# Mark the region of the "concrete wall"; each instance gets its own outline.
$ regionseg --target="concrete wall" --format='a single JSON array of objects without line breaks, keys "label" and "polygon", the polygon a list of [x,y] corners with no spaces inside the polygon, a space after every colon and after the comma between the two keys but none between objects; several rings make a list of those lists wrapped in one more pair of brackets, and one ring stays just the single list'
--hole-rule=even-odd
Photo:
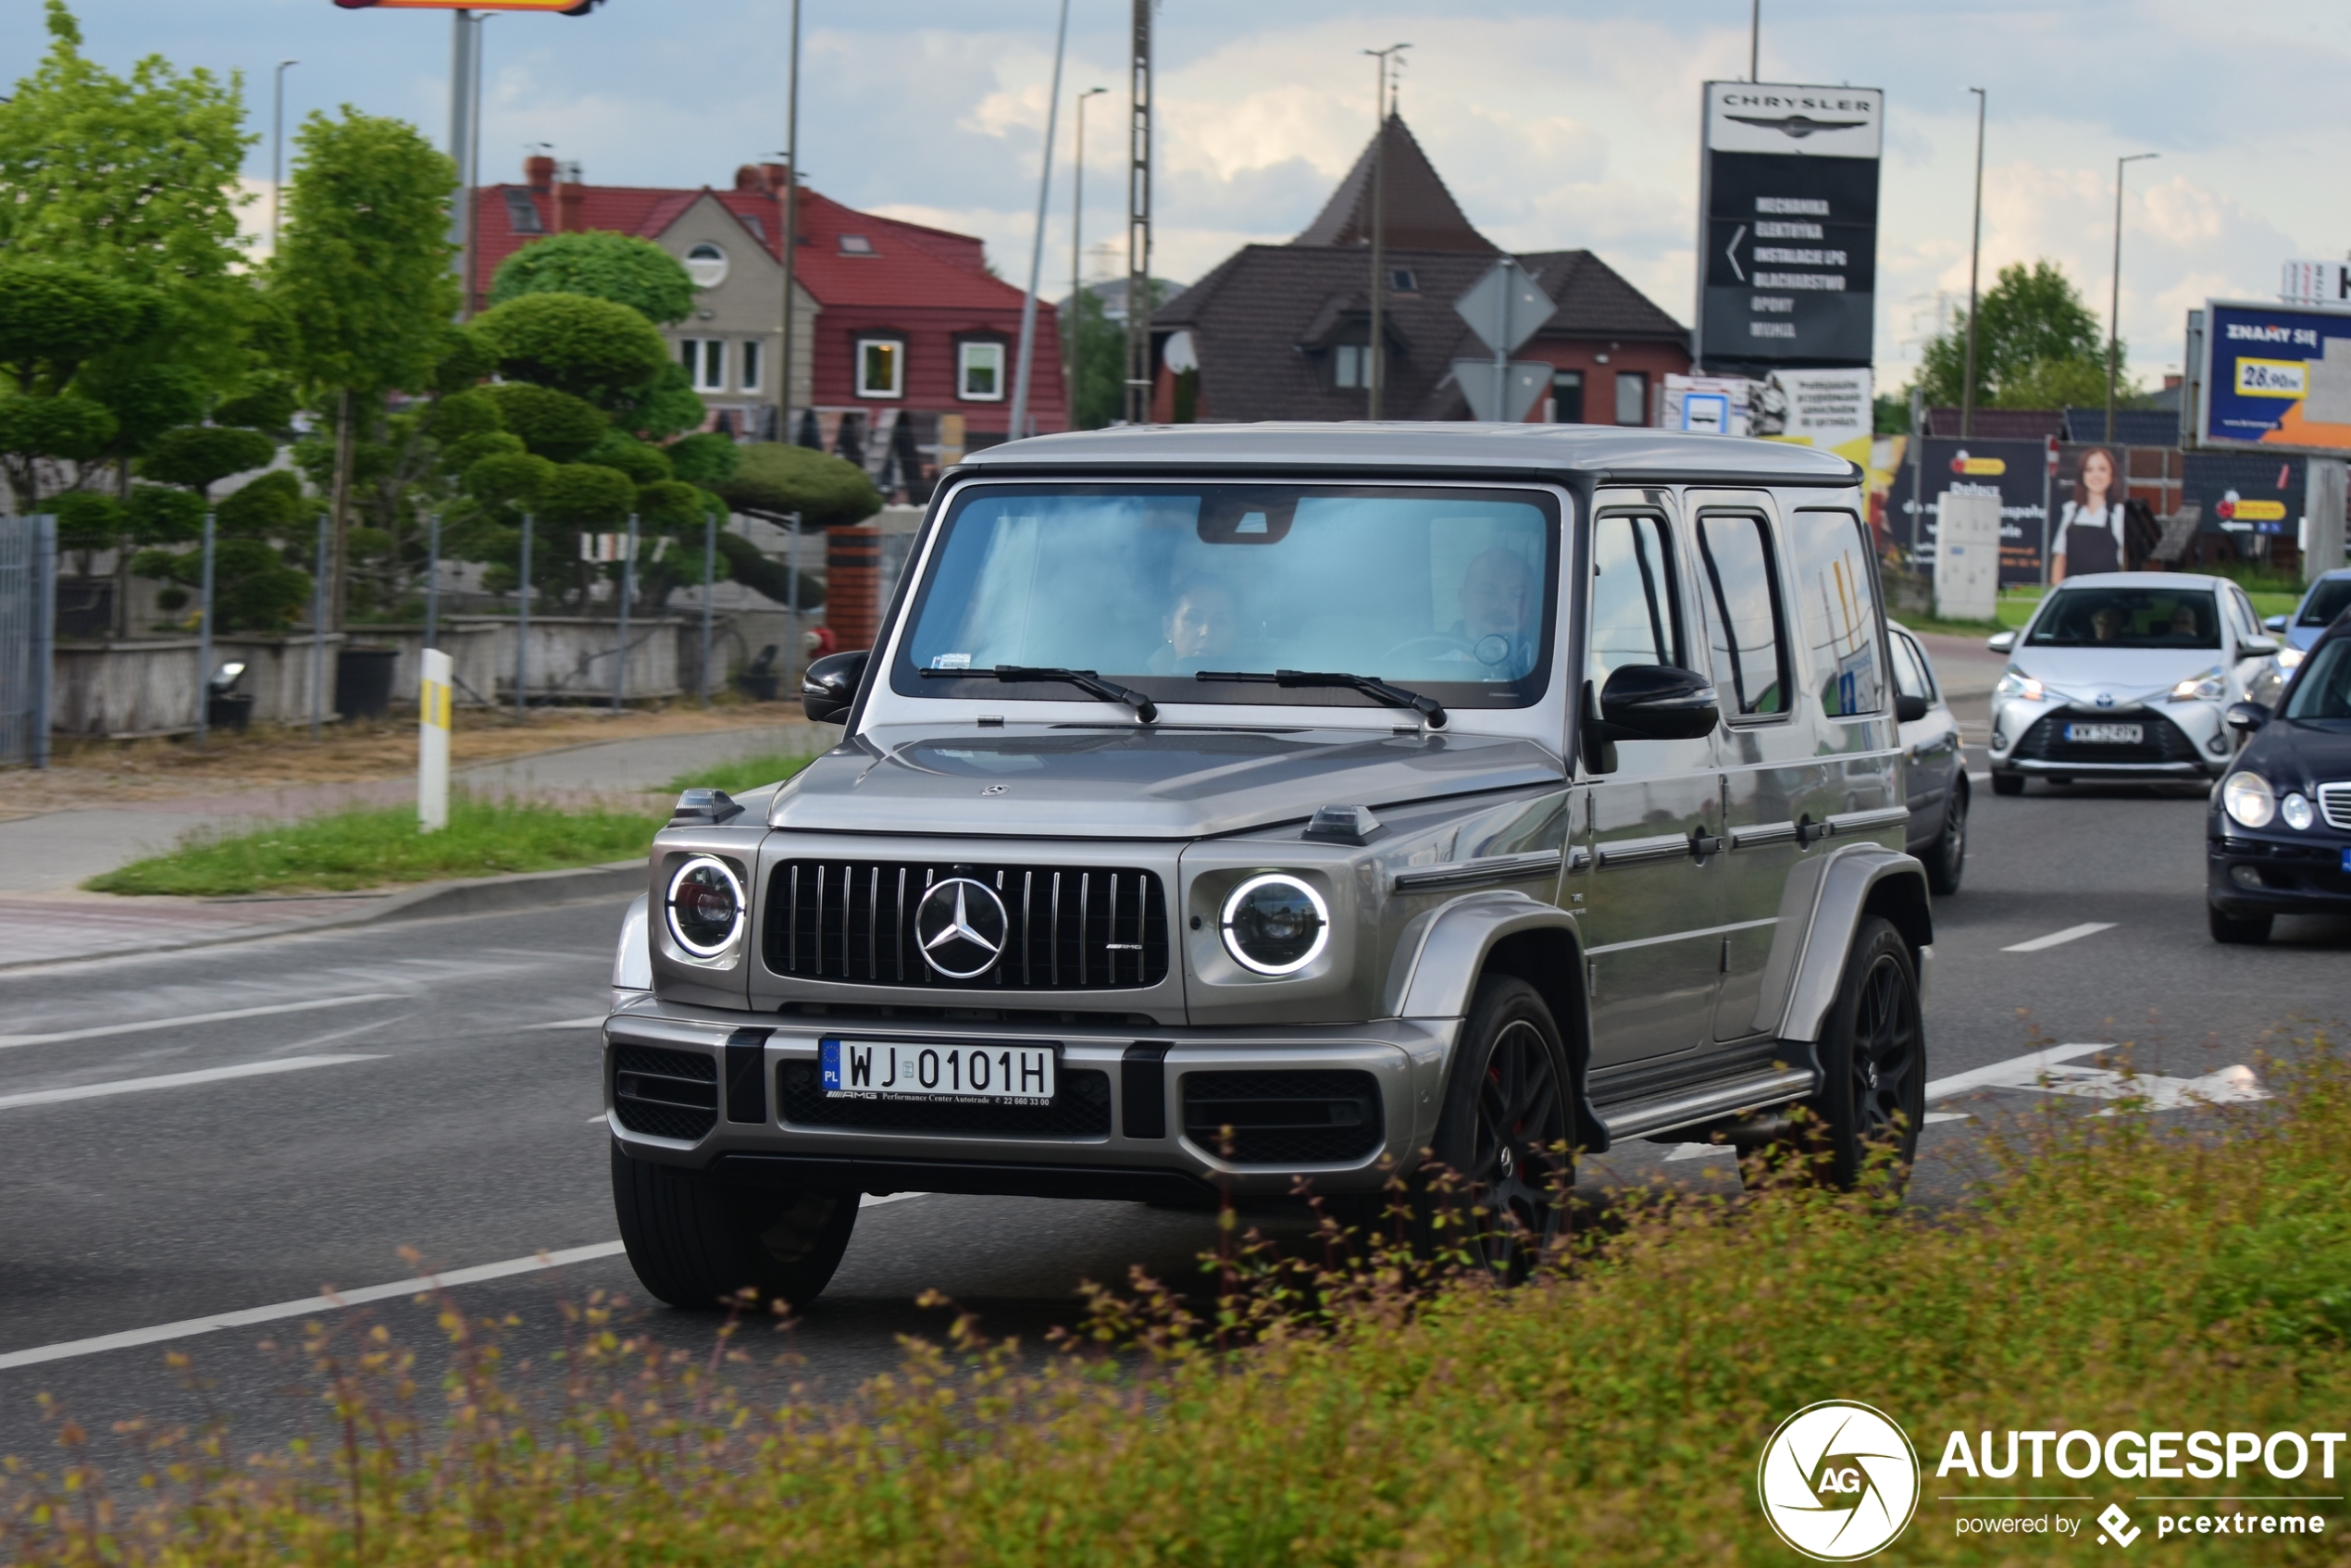
[{"label": "concrete wall", "polygon": [[[59,645],[54,662],[53,732],[114,739],[193,732],[199,683],[198,641],[187,639]],[[236,690],[255,697],[252,718],[258,723],[303,723],[309,717],[313,643],[308,637],[267,638],[231,635],[215,640],[214,664],[243,663],[248,668]],[[330,634],[324,649],[325,694],[331,700],[336,658],[344,638]]]}]

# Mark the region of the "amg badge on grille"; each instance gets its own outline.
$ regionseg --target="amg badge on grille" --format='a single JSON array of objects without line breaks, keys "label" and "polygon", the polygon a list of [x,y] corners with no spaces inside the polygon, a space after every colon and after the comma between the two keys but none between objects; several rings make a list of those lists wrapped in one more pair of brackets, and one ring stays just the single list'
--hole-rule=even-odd
[{"label": "amg badge on grille", "polygon": [[994,889],[971,877],[951,877],[933,884],[915,905],[914,923],[918,944],[926,963],[937,973],[950,979],[969,980],[986,973],[1001,956],[1009,936],[1009,921],[1005,906]]}]

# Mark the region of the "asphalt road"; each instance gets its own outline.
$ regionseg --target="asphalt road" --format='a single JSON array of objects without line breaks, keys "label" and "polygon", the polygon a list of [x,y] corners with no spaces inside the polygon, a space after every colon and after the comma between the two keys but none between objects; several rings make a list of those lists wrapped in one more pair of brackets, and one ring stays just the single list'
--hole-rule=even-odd
[{"label": "asphalt road", "polygon": [[[295,1389],[301,1316],[22,1365],[22,1351],[343,1290],[613,1243],[595,1031],[617,907],[585,907],[354,929],[137,960],[117,959],[0,975],[0,1450],[41,1462],[54,1437],[35,1396],[51,1391],[106,1455],[113,1423],[142,1414],[168,1424],[225,1414],[244,1447],[317,1423],[317,1405]],[[2342,1038],[2351,996],[2341,982],[2351,924],[2284,921],[2268,949],[2220,948],[2208,940],[2202,909],[2202,797],[2037,788],[2021,800],[1978,791],[1966,890],[1936,906],[1939,976],[1927,1011],[1932,1075],[1940,1080],[2053,1046],[2131,1043],[2139,1071],[2204,1080],[2323,1027]],[[1031,1338],[1071,1316],[1079,1281],[1121,1282],[1134,1264],[1182,1282],[1214,1238],[1214,1217],[1108,1203],[923,1196],[869,1202],[835,1285],[787,1335],[753,1346],[798,1357],[772,1375],[838,1391],[896,1363],[898,1334],[939,1332],[944,1319],[912,1303],[928,1287],[978,1311],[990,1329]],[[648,1307],[623,1258],[603,1250],[579,1262],[456,1287],[454,1297],[474,1316],[516,1315],[509,1354],[533,1378],[565,1341],[560,1303],[616,1292],[663,1341],[706,1349],[712,1319]],[[1913,1201],[1947,1204],[1963,1196],[1983,1126],[2043,1099],[2043,1089],[1993,1087],[1944,1095],[1926,1131]],[[1627,1181],[1726,1179],[1722,1156],[1643,1142],[1589,1162],[1581,1180],[1596,1195]],[[322,1317],[338,1324],[382,1321],[408,1343],[434,1344],[432,1318],[404,1294]],[[2030,952],[2005,951],[2085,926],[2101,927]],[[2093,1094],[2096,1076],[2083,1054],[2068,1069]]]}]

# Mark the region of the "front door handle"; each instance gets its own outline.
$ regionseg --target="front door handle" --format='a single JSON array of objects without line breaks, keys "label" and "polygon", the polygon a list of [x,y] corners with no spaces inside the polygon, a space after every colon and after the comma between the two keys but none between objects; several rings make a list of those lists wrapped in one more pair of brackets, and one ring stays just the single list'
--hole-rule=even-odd
[{"label": "front door handle", "polygon": [[1689,852],[1694,857],[1701,859],[1708,855],[1720,852],[1725,845],[1725,839],[1721,836],[1709,836],[1694,828],[1689,840]]}]

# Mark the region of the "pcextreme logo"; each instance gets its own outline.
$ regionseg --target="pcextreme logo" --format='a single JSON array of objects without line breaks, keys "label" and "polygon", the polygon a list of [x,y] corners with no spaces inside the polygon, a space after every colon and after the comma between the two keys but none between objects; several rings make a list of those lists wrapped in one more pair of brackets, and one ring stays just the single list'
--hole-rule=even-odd
[{"label": "pcextreme logo", "polygon": [[1769,1524],[1790,1548],[1815,1561],[1847,1562],[1869,1557],[1893,1542],[1908,1524],[1919,1502],[1921,1468],[1915,1450],[1900,1427],[1877,1409],[1853,1401],[1825,1400],[1801,1409],[1781,1424],[1765,1446],[1758,1472],[1759,1499]]}]

